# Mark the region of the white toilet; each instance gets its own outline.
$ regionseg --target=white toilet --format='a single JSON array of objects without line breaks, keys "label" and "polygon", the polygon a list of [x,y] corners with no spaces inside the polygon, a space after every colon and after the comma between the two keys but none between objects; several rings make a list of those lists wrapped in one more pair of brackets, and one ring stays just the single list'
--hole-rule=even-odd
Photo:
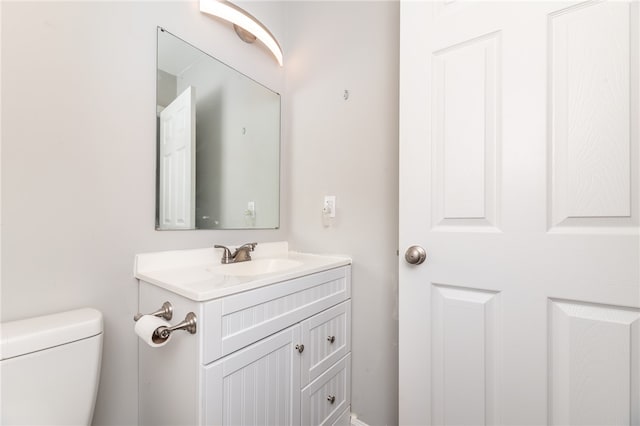
[{"label": "white toilet", "polygon": [[103,325],[102,313],[94,309],[86,308],[0,324],[0,425],[87,425],[91,424],[98,386],[102,351]]}]

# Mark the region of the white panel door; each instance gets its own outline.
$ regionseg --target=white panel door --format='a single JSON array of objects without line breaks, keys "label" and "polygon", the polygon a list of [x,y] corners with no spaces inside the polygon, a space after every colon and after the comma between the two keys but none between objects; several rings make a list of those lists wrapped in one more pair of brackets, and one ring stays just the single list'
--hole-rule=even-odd
[{"label": "white panel door", "polygon": [[161,229],[192,229],[195,225],[195,149],[196,115],[195,88],[190,86],[160,113],[159,176],[159,225]]},{"label": "white panel door", "polygon": [[[430,2],[401,1],[400,101],[400,425],[555,424],[640,425],[640,251],[639,228],[640,6],[637,1],[593,2],[468,2],[451,0]],[[422,265],[405,263],[404,250],[413,245],[423,246],[428,256]]]}]

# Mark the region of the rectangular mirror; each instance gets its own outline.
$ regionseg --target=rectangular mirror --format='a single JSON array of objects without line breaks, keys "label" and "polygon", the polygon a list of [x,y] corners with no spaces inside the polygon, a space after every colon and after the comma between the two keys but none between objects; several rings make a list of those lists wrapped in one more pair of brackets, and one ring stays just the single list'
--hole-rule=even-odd
[{"label": "rectangular mirror", "polygon": [[274,229],[279,227],[280,114],[280,95],[226,65],[163,29],[158,27],[157,66],[157,151],[156,228],[160,230],[195,229]]}]

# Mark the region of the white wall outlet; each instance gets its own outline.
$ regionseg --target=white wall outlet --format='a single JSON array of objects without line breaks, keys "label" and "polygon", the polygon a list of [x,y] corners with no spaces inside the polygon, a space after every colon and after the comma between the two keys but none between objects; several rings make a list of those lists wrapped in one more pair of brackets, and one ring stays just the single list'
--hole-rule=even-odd
[{"label": "white wall outlet", "polygon": [[324,201],[323,210],[323,214],[329,217],[334,218],[336,214],[335,210],[336,208],[336,197],[333,195],[327,196],[325,196]]}]

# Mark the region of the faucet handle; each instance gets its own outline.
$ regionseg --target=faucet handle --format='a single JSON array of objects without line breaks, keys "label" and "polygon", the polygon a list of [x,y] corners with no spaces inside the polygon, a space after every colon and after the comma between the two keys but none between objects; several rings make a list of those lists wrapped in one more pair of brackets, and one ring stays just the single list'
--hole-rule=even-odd
[{"label": "faucet handle", "polygon": [[219,248],[223,249],[223,252],[221,262],[223,264],[227,264],[232,262],[232,255],[230,250],[228,247],[221,245],[214,245],[214,248]]}]

